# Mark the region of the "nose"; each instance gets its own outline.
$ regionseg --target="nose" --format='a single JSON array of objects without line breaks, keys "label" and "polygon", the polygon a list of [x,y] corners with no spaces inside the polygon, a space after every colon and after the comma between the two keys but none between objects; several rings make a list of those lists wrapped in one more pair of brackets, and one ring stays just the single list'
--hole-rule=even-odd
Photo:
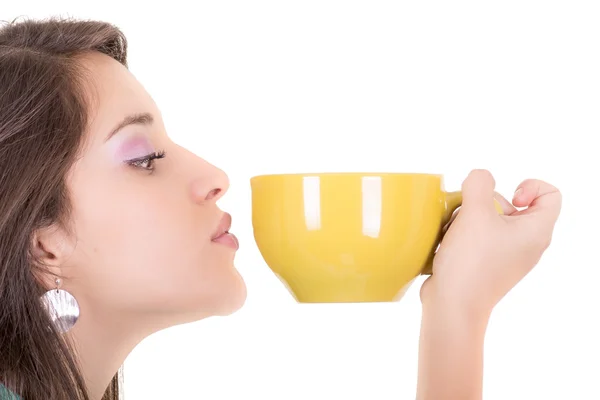
[{"label": "nose", "polygon": [[200,203],[209,202],[207,201],[216,202],[225,194],[229,187],[229,179],[225,172],[213,165],[205,161],[204,161],[199,173],[192,183],[192,196],[195,202]]}]

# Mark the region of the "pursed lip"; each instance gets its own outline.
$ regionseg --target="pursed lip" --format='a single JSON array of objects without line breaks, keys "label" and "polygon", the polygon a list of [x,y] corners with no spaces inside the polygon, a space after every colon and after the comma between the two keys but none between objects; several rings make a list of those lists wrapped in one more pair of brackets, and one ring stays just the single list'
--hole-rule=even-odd
[{"label": "pursed lip", "polygon": [[230,214],[226,212],[225,212],[214,234],[212,235],[211,240],[214,240],[227,233],[228,233],[230,228],[231,228],[232,218]]}]

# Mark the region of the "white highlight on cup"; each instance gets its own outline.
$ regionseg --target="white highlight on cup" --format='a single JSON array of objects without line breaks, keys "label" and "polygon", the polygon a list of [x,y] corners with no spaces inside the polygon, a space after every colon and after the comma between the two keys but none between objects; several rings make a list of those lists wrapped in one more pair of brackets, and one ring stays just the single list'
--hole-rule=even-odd
[{"label": "white highlight on cup", "polygon": [[321,229],[321,206],[320,183],[320,177],[303,177],[303,189],[304,211],[306,226],[308,230],[317,230]]},{"label": "white highlight on cup", "polygon": [[364,235],[375,238],[379,237],[381,227],[382,211],[382,186],[381,177],[362,177],[362,231]]}]

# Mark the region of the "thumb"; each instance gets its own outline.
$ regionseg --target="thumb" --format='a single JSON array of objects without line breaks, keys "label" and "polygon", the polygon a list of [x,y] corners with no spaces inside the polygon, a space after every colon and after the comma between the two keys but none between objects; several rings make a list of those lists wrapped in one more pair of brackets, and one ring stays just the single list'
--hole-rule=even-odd
[{"label": "thumb", "polygon": [[462,195],[463,197],[462,208],[468,210],[470,209],[475,210],[477,209],[484,212],[488,212],[497,215],[497,211],[495,209],[493,200],[494,198],[495,181],[491,173],[484,169],[476,169],[471,171],[462,184]]}]

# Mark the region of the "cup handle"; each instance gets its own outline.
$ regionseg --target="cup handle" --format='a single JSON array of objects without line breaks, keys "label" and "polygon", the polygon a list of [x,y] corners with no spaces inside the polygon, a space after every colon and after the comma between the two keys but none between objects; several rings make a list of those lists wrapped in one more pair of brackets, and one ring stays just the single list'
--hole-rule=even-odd
[{"label": "cup handle", "polygon": [[[442,221],[443,225],[436,243],[436,247],[442,240],[444,235],[450,226],[457,214],[453,214],[462,204],[462,191],[456,191],[454,192],[445,192],[445,209]],[[433,260],[438,250],[434,250],[430,255],[420,275],[432,275]],[[493,199],[495,207],[499,214],[503,214],[502,208],[499,202],[495,199]]]}]

